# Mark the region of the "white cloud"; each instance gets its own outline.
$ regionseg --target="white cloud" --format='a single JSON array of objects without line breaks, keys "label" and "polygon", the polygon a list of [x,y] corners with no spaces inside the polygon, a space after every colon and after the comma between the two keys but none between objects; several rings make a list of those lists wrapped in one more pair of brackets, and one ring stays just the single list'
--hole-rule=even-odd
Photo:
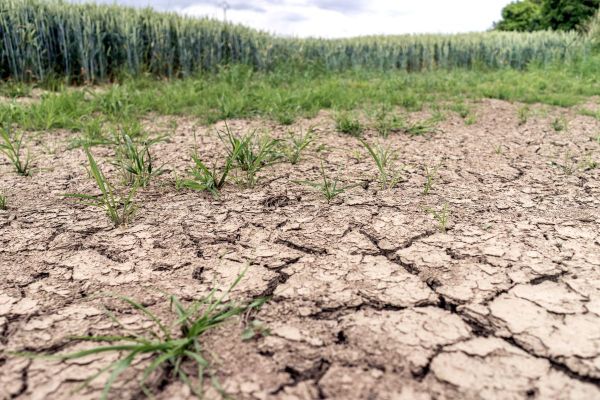
[{"label": "white cloud", "polygon": [[[304,37],[310,36],[325,37],[343,37],[379,34],[427,33],[447,33],[481,31],[489,29],[495,21],[499,20],[501,9],[511,0],[332,0],[227,0],[230,6],[227,12],[228,20],[277,34]],[[206,16],[223,19],[223,10],[219,5],[223,0],[122,0],[117,3],[145,6],[150,5],[162,10],[172,10],[190,15]],[[111,0],[99,0],[107,2]]]}]

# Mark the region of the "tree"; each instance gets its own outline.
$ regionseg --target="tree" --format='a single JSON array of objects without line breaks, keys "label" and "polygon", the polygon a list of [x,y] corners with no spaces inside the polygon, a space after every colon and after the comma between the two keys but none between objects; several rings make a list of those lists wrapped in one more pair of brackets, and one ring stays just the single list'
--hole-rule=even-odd
[{"label": "tree", "polygon": [[542,29],[542,14],[541,16],[542,7],[539,0],[527,0],[523,1],[516,1],[509,4],[502,9],[502,20],[496,24],[495,28],[504,31],[532,31]]},{"label": "tree", "polygon": [[600,6],[600,0],[523,0],[513,2],[504,7],[502,11],[502,20],[495,24],[495,28],[499,30],[514,31],[529,31],[549,29],[556,30],[573,30],[583,27],[594,15],[598,10]]},{"label": "tree", "polygon": [[595,14],[600,6],[600,0],[544,0],[542,8],[544,23],[548,28],[555,30],[573,30],[579,28]]}]

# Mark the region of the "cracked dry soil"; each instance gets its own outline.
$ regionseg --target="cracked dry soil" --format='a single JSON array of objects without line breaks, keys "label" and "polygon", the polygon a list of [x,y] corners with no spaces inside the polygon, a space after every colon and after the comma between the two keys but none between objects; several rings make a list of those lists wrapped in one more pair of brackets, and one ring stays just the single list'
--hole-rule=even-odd
[{"label": "cracked dry soil", "polygon": [[[298,165],[279,164],[263,172],[254,190],[229,184],[218,201],[203,193],[173,189],[175,170],[181,175],[188,165],[194,130],[198,133],[199,152],[207,159],[216,159],[220,142],[209,127],[196,128],[193,120],[178,117],[178,127],[169,140],[154,147],[154,155],[172,169],[138,194],[139,209],[128,227],[114,229],[101,211],[61,198],[67,192],[96,193],[85,169],[85,155],[81,149],[67,150],[68,132],[42,133],[30,146],[38,169],[29,179],[14,175],[4,159],[0,166],[2,185],[9,199],[9,210],[0,212],[0,339],[0,399],[66,399],[85,377],[101,368],[111,355],[66,361],[14,358],[7,351],[62,352],[86,347],[66,340],[70,334],[114,334],[116,326],[104,311],[101,292],[129,295],[168,319],[168,303],[158,289],[188,300],[200,298],[214,287],[225,288],[248,263],[250,268],[232,296],[243,299],[269,295],[273,298],[254,316],[269,327],[271,335],[242,342],[243,321],[237,319],[206,335],[204,343],[223,388],[234,399],[524,399],[600,399],[600,169],[577,168],[572,174],[557,166],[572,156],[576,162],[598,155],[600,122],[572,111],[554,110],[518,126],[516,104],[487,100],[477,104],[478,122],[470,127],[454,116],[441,123],[439,133],[416,138],[394,133],[388,140],[406,167],[403,181],[393,190],[378,190],[374,166],[355,139],[335,132],[327,116],[297,122],[296,127],[317,126],[318,142],[328,146],[318,154],[313,147]],[[291,180],[319,178],[319,156],[325,159],[330,173],[349,183],[364,183],[327,204],[317,193]],[[111,398],[140,398],[134,369],[114,385]],[[142,330],[149,323],[114,300],[107,305],[129,329]],[[190,398],[190,391],[175,379],[160,385],[158,399]],[[289,129],[264,121],[230,121],[235,131],[267,126],[277,137]],[[451,221],[445,234],[426,209],[440,207],[447,202]],[[424,166],[441,165],[431,194],[423,196]],[[109,176],[117,178],[109,163],[111,149],[96,147],[93,151]],[[569,131],[556,133],[551,126],[553,116],[569,112]],[[79,398],[98,398],[103,382],[99,381],[75,395]],[[145,121],[151,130],[167,120],[158,116]],[[206,383],[207,398],[217,397],[214,387]]]}]

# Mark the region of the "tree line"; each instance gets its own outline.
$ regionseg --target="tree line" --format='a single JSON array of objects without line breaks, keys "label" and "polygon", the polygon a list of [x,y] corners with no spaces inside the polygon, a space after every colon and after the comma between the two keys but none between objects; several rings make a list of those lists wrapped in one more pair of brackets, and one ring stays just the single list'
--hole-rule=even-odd
[{"label": "tree line", "polygon": [[502,19],[495,24],[494,28],[498,30],[507,31],[520,31],[557,30],[568,31],[585,29],[587,23],[598,11],[600,7],[600,0],[523,0],[512,2],[503,8],[502,13]]}]

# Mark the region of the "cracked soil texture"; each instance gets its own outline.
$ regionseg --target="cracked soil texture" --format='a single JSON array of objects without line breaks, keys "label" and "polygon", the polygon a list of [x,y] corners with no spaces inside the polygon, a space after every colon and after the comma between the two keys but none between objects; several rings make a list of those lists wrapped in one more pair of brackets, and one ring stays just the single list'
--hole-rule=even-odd
[{"label": "cracked soil texture", "polygon": [[[225,393],[238,399],[600,399],[600,169],[586,168],[590,160],[598,162],[600,122],[570,110],[551,109],[518,125],[516,104],[488,100],[477,103],[477,123],[467,126],[457,116],[440,123],[438,133],[415,137],[394,133],[385,141],[397,151],[405,177],[395,189],[380,190],[374,164],[356,139],[336,132],[327,114],[285,128],[266,121],[229,121],[235,132],[266,128],[281,138],[287,130],[315,125],[321,152],[313,145],[298,165],[280,163],[263,171],[254,190],[228,184],[219,200],[200,192],[174,189],[173,180],[189,166],[195,131],[200,155],[211,162],[221,153],[220,142],[211,127],[198,127],[192,119],[178,117],[175,133],[152,149],[159,163],[167,163],[169,171],[137,194],[139,209],[130,225],[115,229],[101,211],[61,197],[65,193],[97,193],[86,172],[85,152],[67,147],[70,132],[51,132],[29,137],[36,170],[31,177],[17,177],[2,158],[0,188],[9,198],[9,208],[0,215],[0,399],[67,399],[83,380],[115,357],[107,355],[67,361],[13,357],[11,351],[69,352],[87,345],[68,341],[69,335],[115,334],[117,327],[104,311],[105,303],[127,328],[142,331],[150,323],[117,301],[98,297],[107,292],[131,296],[169,320],[169,303],[158,289],[188,301],[201,298],[213,288],[225,289],[247,264],[247,273],[231,295],[239,299],[272,296],[254,317],[269,327],[270,335],[242,342],[244,319],[236,319],[207,334],[203,341]],[[329,173],[345,183],[358,185],[328,203],[316,192],[293,180],[318,180],[321,157]],[[139,398],[141,394],[133,369],[114,385],[111,398]],[[187,399],[192,394],[180,381],[168,380],[157,389],[158,399]],[[106,174],[117,181],[110,148],[92,148]],[[440,166],[431,192],[424,196],[425,166]],[[427,209],[440,210],[445,203],[450,213],[445,233]],[[550,121],[560,113],[569,115],[568,131],[555,133]],[[77,398],[98,398],[103,382],[99,380],[77,394]],[[156,116],[145,121],[147,128],[158,130],[170,118]],[[219,397],[213,386],[206,383],[207,398]],[[370,141],[377,140],[375,132],[366,133]]]}]

